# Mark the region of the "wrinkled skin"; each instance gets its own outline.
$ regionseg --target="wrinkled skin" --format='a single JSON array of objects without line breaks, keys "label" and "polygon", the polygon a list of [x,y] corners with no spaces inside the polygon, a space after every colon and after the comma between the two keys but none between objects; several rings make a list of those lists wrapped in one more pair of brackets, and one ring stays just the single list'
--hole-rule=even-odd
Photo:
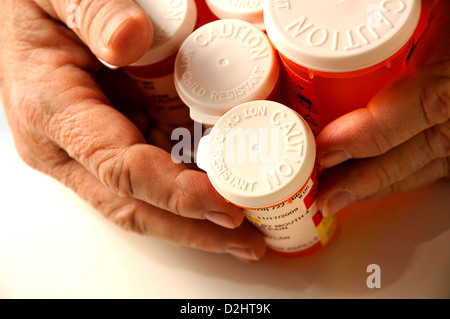
[{"label": "wrinkled skin", "polygon": [[[122,66],[137,60],[151,45],[152,25],[144,13],[132,0],[80,0],[80,28],[69,29],[65,24],[72,13],[65,10],[72,0],[0,0],[0,40],[0,86],[6,116],[19,154],[28,165],[51,176],[70,188],[109,219],[126,229],[197,249],[218,253],[228,253],[243,261],[256,261],[264,255],[266,248],[262,235],[245,221],[242,210],[228,203],[214,190],[205,174],[174,163],[169,154],[146,138],[152,122],[141,109],[142,101],[122,71],[109,71],[99,63],[95,56],[113,65]],[[325,127],[318,138],[318,159],[325,171],[322,177],[318,197],[318,204],[325,214],[333,214],[353,202],[417,188],[449,176],[450,134],[450,81],[449,38],[441,30],[449,30],[449,0],[429,1],[432,6],[430,26],[411,56],[407,74],[381,92],[365,107],[342,117]]]},{"label": "wrinkled skin", "polygon": [[70,1],[54,1],[2,0],[0,14],[0,38],[4,44],[0,50],[1,91],[6,115],[19,154],[28,165],[53,177],[72,189],[109,219],[128,230],[163,239],[174,243],[217,253],[229,253],[245,261],[257,260],[265,254],[265,245],[262,235],[247,223],[243,223],[244,218],[242,210],[228,203],[214,190],[205,174],[174,163],[169,153],[146,142],[145,134],[151,121],[139,107],[142,103],[121,71],[109,71],[100,64],[91,51],[104,61],[120,66],[129,64],[139,58],[151,45],[152,25],[145,13],[131,0],[85,0],[80,3],[80,28],[69,29],[64,24],[72,13],[65,10]]},{"label": "wrinkled skin", "polygon": [[322,175],[318,199],[318,203],[325,215],[334,214],[353,202],[387,196],[396,193],[416,189],[440,179],[449,177],[450,171],[450,38],[447,33],[450,28],[450,1],[425,1],[430,8],[430,19],[428,28],[416,46],[408,62],[406,74],[383,90],[372,99],[367,106],[345,115],[331,123],[321,132],[317,139],[318,147],[318,160],[323,168],[330,168]]}]

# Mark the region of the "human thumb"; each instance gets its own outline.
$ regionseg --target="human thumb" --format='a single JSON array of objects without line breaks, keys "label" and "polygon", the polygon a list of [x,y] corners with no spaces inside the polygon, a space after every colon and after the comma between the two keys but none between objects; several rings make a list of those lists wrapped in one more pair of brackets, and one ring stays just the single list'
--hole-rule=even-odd
[{"label": "human thumb", "polygon": [[79,4],[74,4],[72,0],[49,0],[53,10],[60,20],[73,30],[98,58],[112,65],[119,66],[127,65],[139,59],[149,48],[151,44],[153,36],[153,29],[151,21],[145,12],[132,0],[91,0],[79,1]]}]

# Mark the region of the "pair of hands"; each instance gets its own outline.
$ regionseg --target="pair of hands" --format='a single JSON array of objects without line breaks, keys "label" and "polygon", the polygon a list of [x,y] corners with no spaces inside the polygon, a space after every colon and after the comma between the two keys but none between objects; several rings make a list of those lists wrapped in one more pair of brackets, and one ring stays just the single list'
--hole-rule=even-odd
[{"label": "pair of hands", "polygon": [[[65,24],[75,12],[67,10],[71,0],[0,0],[1,7],[0,16],[0,88],[6,115],[19,154],[27,164],[53,177],[72,189],[109,219],[126,229],[190,247],[217,253],[228,253],[242,260],[255,261],[264,255],[266,248],[262,234],[245,221],[242,210],[227,202],[214,190],[205,174],[173,162],[170,155],[151,140],[147,134],[152,122],[141,109],[142,101],[129,80],[121,71],[111,71],[103,67],[93,55],[113,65],[121,66],[135,62],[151,45],[152,25],[145,13],[131,0],[84,0],[79,5],[79,28],[68,29]],[[414,189],[448,176],[450,171],[450,40],[448,36],[450,4],[447,0],[431,1],[430,25],[410,58],[407,74],[377,95],[366,107],[345,115],[328,125],[317,138],[319,162],[324,169],[318,195],[318,206],[326,214],[332,214],[354,202]]]}]

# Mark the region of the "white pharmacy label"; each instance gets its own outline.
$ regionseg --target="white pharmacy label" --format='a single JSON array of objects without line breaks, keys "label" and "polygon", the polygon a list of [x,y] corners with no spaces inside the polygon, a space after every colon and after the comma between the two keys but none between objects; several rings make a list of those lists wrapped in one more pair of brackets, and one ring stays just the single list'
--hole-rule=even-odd
[{"label": "white pharmacy label", "polygon": [[288,200],[278,205],[266,208],[250,209],[246,209],[245,213],[250,222],[260,229],[265,236],[266,241],[269,246],[274,249],[283,252],[297,252],[309,248],[321,240],[318,229],[323,219],[322,214],[318,211],[315,199],[316,192],[314,180],[310,177],[305,187]]}]

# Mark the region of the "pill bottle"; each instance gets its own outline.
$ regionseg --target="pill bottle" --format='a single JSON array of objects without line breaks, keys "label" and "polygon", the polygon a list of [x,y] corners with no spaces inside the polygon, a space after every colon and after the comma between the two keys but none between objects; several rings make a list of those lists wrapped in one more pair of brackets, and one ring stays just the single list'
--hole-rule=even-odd
[{"label": "pill bottle", "polygon": [[278,82],[280,70],[279,59],[265,33],[252,24],[241,20],[229,19],[223,19],[206,24],[191,34],[183,43],[177,55],[175,63],[175,86],[180,97],[190,109],[190,115],[193,120],[203,124],[206,129],[212,127],[219,118],[233,107],[248,101],[264,99],[275,100],[279,98],[278,89]]},{"label": "pill bottle", "polygon": [[197,12],[194,0],[135,0],[148,15],[152,22],[154,30],[153,41],[150,48],[142,58],[129,66],[122,68],[136,82],[137,86],[148,102],[148,112],[155,121],[156,126],[169,134],[177,127],[192,127],[193,123],[189,116],[189,109],[180,99],[174,85],[174,65],[176,54],[182,43],[193,30],[196,24]]},{"label": "pill bottle", "polygon": [[218,17],[212,13],[206,2],[206,0],[195,0],[198,14],[197,15],[197,23],[195,29],[196,29],[210,22],[214,21],[218,19]]},{"label": "pill bottle", "polygon": [[285,103],[302,115],[316,134],[327,124],[343,114],[367,105],[370,99],[381,89],[394,79],[404,73],[407,58],[411,50],[414,38],[413,36],[421,14],[421,0],[321,0],[309,1],[265,0],[264,18],[267,34],[279,53],[282,60]]},{"label": "pill bottle", "polygon": [[236,0],[206,0],[206,2],[211,11],[220,19],[236,19],[246,21],[255,25],[262,30],[265,30],[264,23],[264,14],[263,16],[264,2],[266,0],[248,0],[244,1]]},{"label": "pill bottle", "polygon": [[312,131],[304,120],[292,109],[280,103],[266,100],[247,102],[235,107],[220,118],[209,133],[200,140],[198,151],[197,165],[206,172],[213,186],[226,200],[244,209],[247,219],[263,233],[268,247],[277,252],[292,257],[302,256],[314,252],[328,243],[336,228],[335,216],[324,217],[317,208],[316,199],[318,169],[315,162],[316,152],[315,140]]},{"label": "pill bottle", "polygon": [[414,45],[416,45],[419,41],[423,34],[426,30],[428,26],[430,16],[430,12],[431,6],[434,1],[435,0],[421,0],[421,15],[417,26],[414,35]]}]

